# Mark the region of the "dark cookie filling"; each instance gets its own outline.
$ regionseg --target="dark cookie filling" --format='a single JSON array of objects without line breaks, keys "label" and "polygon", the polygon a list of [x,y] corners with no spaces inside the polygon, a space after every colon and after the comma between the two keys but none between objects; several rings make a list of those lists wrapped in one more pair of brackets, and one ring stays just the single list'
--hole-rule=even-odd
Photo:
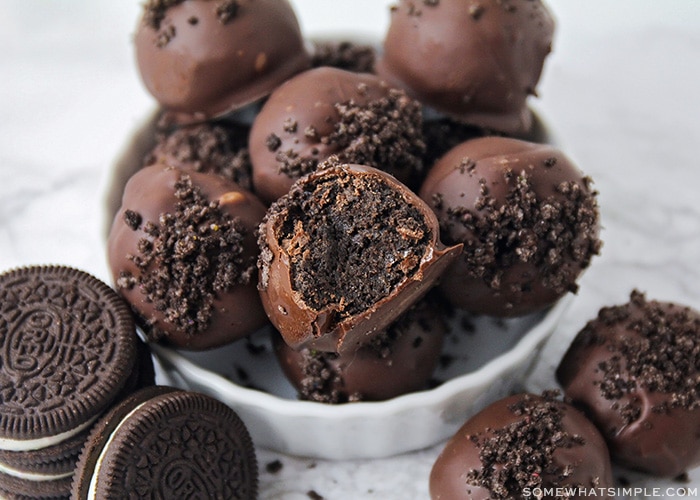
[{"label": "dark cookie filling", "polygon": [[[361,105],[352,100],[334,105],[339,117],[332,133],[322,136],[312,127],[303,130],[296,130],[296,124],[291,117],[285,124],[285,131],[292,133],[300,133],[317,140],[319,144],[334,146],[341,162],[373,166],[398,176],[403,172],[421,172],[423,168],[422,156],[426,150],[422,135],[422,116],[421,105],[416,101],[406,96],[402,91],[391,89],[386,97],[375,99]],[[313,157],[301,156],[293,150],[279,150],[282,142],[274,134],[268,137],[267,145],[270,151],[275,152],[280,171],[292,178],[297,178],[316,170],[319,165],[319,160]],[[364,93],[360,86],[359,93]]]},{"label": "dark cookie filling", "polygon": [[[475,205],[478,213],[463,207],[450,207],[447,211],[444,234],[449,235],[448,226],[461,226],[475,236],[466,241],[462,258],[468,263],[470,276],[481,279],[493,289],[500,289],[502,272],[519,262],[535,262],[540,267],[544,286],[558,293],[575,292],[578,287],[571,275],[571,261],[576,262],[583,268],[588,266],[593,255],[599,254],[601,244],[598,238],[596,192],[584,190],[577,182],[562,182],[557,188],[558,197],[537,198],[528,174],[522,173],[515,179],[512,170],[504,174],[505,183],[512,185],[502,206],[490,195],[484,179],[480,181],[480,195]],[[475,164],[466,159],[460,167],[466,174],[474,169]],[[438,209],[442,207],[442,200],[439,194],[433,198],[433,204]],[[590,185],[590,178],[583,178],[586,185]],[[517,294],[526,290],[510,290]]]},{"label": "dark cookie filling", "polygon": [[[700,408],[700,386],[697,375],[700,365],[700,318],[684,307],[670,308],[655,301],[647,301],[641,292],[633,290],[629,303],[625,305],[603,308],[598,315],[597,323],[610,327],[624,324],[626,329],[637,333],[639,337],[612,341],[608,340],[608,348],[614,355],[599,365],[603,378],[598,385],[602,395],[608,400],[617,400],[639,388],[671,395],[666,402],[652,409],[657,412],[665,412],[672,408],[680,408],[691,411]],[[631,403],[618,408],[627,424],[638,419],[642,405],[632,397]],[[594,323],[590,323],[583,329],[590,342],[603,342]]]},{"label": "dark cookie filling", "polygon": [[586,445],[583,437],[566,431],[562,424],[565,409],[556,399],[556,392],[545,392],[543,400],[525,397],[508,408],[513,414],[522,418],[506,427],[472,435],[470,438],[479,449],[479,457],[482,465],[479,470],[470,470],[467,475],[467,483],[488,489],[494,499],[510,499],[518,497],[525,488],[541,488],[552,485],[545,482],[545,477],[563,480],[572,474],[573,467],[560,467],[553,458],[556,449],[580,447]]},{"label": "dark cookie filling", "polygon": [[[405,200],[401,194],[375,176],[349,176],[340,174],[326,175],[312,181],[295,185],[288,195],[274,204],[270,211],[278,213],[283,211],[287,214],[275,230],[278,244],[290,257],[291,274],[294,289],[303,295],[304,300],[312,309],[321,310],[332,304],[339,306],[341,319],[360,313],[392,293],[396,285],[417,272],[433,235],[420,212]],[[266,243],[261,239],[262,256],[261,265],[264,287]]]},{"label": "dark cookie filling", "polygon": [[188,127],[178,128],[170,132],[163,133],[158,139],[158,143],[155,149],[145,160],[146,165],[153,164],[160,155],[165,155],[173,159],[182,167],[199,172],[214,173],[234,182],[245,189],[251,190],[252,186],[251,173],[252,167],[247,143],[249,127],[230,123],[218,122],[210,122]]},{"label": "dark cookie filling", "polygon": [[312,67],[329,66],[354,72],[369,73],[373,72],[376,55],[376,49],[370,45],[357,44],[352,42],[346,41],[335,42],[331,41],[325,42],[315,42],[311,61]]},{"label": "dark cookie filling", "polygon": [[[117,282],[117,287],[128,289],[137,285],[146,298],[155,304],[157,310],[162,311],[167,321],[188,335],[194,335],[206,329],[212,314],[214,300],[218,293],[226,292],[236,285],[250,283],[255,273],[255,260],[245,261],[243,243],[247,231],[238,220],[222,212],[217,201],[209,201],[198,188],[193,185],[189,176],[182,174],[175,186],[175,195],[179,201],[174,213],[162,213],[158,225],[148,221],[143,229],[149,237],[139,240],[139,255],[129,256],[141,272],[138,278],[124,271]],[[151,336],[158,337],[163,333],[153,331]]]}]

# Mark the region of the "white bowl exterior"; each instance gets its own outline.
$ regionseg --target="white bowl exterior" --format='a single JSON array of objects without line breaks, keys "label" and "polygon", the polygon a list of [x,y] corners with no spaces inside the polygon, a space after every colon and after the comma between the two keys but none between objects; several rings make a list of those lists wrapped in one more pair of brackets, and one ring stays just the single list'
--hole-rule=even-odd
[{"label": "white bowl exterior", "polygon": [[287,399],[237,385],[224,377],[199,366],[173,350],[155,345],[153,350],[174,384],[211,395],[233,408],[245,422],[257,446],[292,455],[335,460],[382,458],[432,446],[450,437],[464,422],[467,418],[490,403],[516,390],[534,364],[546,339],[551,335],[572,298],[566,297],[558,302],[531,330],[524,334],[515,347],[493,359],[476,371],[452,379],[431,390],[413,393],[382,402],[364,402],[333,405]]}]

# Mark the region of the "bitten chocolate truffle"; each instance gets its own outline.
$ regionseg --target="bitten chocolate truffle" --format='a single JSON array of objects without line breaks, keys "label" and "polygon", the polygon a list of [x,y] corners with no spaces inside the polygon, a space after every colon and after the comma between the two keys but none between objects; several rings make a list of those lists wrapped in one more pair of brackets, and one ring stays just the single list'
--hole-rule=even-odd
[{"label": "bitten chocolate truffle", "polygon": [[559,365],[556,374],[568,397],[596,423],[608,442],[613,461],[629,467],[657,475],[674,477],[700,464],[700,313],[682,305],[648,300],[638,291],[633,291],[627,304],[602,308],[597,317],[589,322],[579,333]]},{"label": "bitten chocolate truffle", "polygon": [[[432,468],[429,485],[431,500],[472,500],[528,498],[564,498],[568,500],[591,498],[586,492],[596,487],[596,496],[602,498],[614,498],[603,494],[613,487],[609,454],[604,440],[593,424],[574,407],[555,399],[554,394],[546,393],[542,396],[527,394],[514,395],[493,403],[467,421],[448,442]],[[545,494],[540,497],[535,493],[562,487],[573,494]]]},{"label": "bitten chocolate truffle", "polygon": [[332,155],[337,155],[342,162],[367,165],[389,172],[403,182],[410,185],[423,168],[422,157],[425,147],[422,137],[422,117],[420,104],[406,96],[402,91],[390,88],[374,75],[357,73],[330,67],[321,67],[300,74],[276,89],[264,105],[255,120],[251,131],[249,145],[253,169],[253,183],[257,194],[265,201],[271,203],[286,194],[296,179],[317,169],[319,164]]},{"label": "bitten chocolate truffle", "polygon": [[198,122],[224,115],[267,95],[285,80],[310,66],[310,58],[306,51],[295,12],[287,0],[148,0],[136,31],[135,40],[136,57],[140,74],[147,89],[169,113],[168,119],[179,123]]},{"label": "bitten chocolate truffle", "polygon": [[131,305],[150,340],[194,350],[216,347],[243,337],[265,324],[265,317],[256,288],[256,270],[257,250],[255,230],[264,216],[265,208],[254,195],[219,176],[195,172],[185,172],[177,168],[154,165],[137,172],[126,185],[121,207],[116,216],[108,240],[108,259],[116,287]]},{"label": "bitten chocolate truffle", "polygon": [[392,10],[390,24],[383,46],[383,50],[376,64],[377,73],[391,84],[407,90],[413,97],[443,113],[471,124],[511,134],[529,130],[532,117],[526,105],[527,96],[534,95],[547,56],[551,50],[554,28],[554,19],[540,0],[482,0],[475,2],[460,0],[400,0]]},{"label": "bitten chocolate truffle", "polygon": [[441,238],[448,244],[464,243],[464,252],[440,282],[447,297],[455,306],[473,313],[507,317],[523,315],[546,308],[567,293],[577,291],[576,280],[600,249],[597,194],[591,187],[591,179],[583,174],[563,153],[553,147],[504,137],[487,137],[467,141],[452,149],[433,166],[420,190],[421,197],[435,210],[441,225]]},{"label": "bitten chocolate truffle", "polygon": [[420,301],[382,332],[378,333],[371,341],[354,352],[336,354],[305,348],[295,350],[288,346],[277,332],[272,333],[276,356],[287,378],[297,390],[300,399],[333,404],[362,401],[380,401],[427,388],[440,357],[444,338],[448,328],[439,304],[431,297]]},{"label": "bitten chocolate truffle", "polygon": [[355,165],[336,165],[329,162],[324,168],[302,178],[293,185],[290,192],[271,206],[260,229],[259,289],[266,312],[287,343],[294,349],[305,347],[332,352],[355,349],[386,328],[429,290],[447,267],[459,254],[462,245],[446,247],[440,242],[438,222],[430,208],[411,191],[389,174],[370,167]]}]

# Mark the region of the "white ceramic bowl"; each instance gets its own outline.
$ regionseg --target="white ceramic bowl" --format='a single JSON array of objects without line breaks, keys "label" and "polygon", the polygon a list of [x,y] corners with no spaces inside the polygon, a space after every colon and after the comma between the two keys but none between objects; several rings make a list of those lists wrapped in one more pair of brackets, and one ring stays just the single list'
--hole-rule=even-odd
[{"label": "white ceramic bowl", "polygon": [[444,351],[452,361],[436,371],[436,379],[444,382],[432,389],[405,395],[381,402],[362,402],[334,405],[297,400],[295,391],[282,374],[273,355],[267,331],[257,332],[248,342],[242,341],[212,351],[200,352],[181,352],[158,346],[153,347],[169,383],[210,394],[235,409],[247,425],[257,446],[293,455],[327,459],[380,458],[420,449],[436,444],[452,435],[468,417],[488,404],[516,390],[536,360],[545,341],[554,330],[571,299],[567,296],[546,312],[503,321],[485,317],[472,319],[473,331],[465,332],[459,328],[460,319],[454,321],[455,327],[446,340]]}]

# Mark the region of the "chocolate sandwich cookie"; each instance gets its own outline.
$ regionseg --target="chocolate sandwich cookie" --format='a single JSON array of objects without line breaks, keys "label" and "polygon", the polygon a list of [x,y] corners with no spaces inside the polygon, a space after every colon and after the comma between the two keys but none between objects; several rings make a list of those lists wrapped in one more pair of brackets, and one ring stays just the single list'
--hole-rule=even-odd
[{"label": "chocolate sandwich cookie", "polygon": [[90,427],[71,438],[52,446],[35,450],[25,451],[14,451],[0,450],[0,471],[6,475],[29,481],[45,481],[56,480],[68,477],[72,477],[78,457],[90,432]]},{"label": "chocolate sandwich cookie", "polygon": [[218,498],[247,500],[257,498],[257,462],[252,441],[244,424],[233,410],[217,400],[205,395],[161,386],[155,386],[135,393],[107,413],[95,426],[80,457],[72,489],[72,498],[80,500],[91,498],[122,498],[132,493],[144,498]]},{"label": "chocolate sandwich cookie", "polygon": [[0,497],[4,500],[48,500],[59,499],[63,500],[68,499],[72,480],[71,476],[55,480],[45,480],[39,481],[22,479],[0,472]]},{"label": "chocolate sandwich cookie", "polygon": [[148,344],[137,338],[136,347],[136,358],[134,364],[133,370],[120,394],[115,401],[120,400],[136,391],[150,386],[155,385],[155,367],[151,350]]},{"label": "chocolate sandwich cookie", "polygon": [[97,278],[76,269],[60,266],[33,266],[10,271],[0,276],[0,417],[0,472],[14,479],[2,483],[18,487],[5,493],[21,494],[38,486],[30,483],[43,483],[42,490],[50,483],[63,484],[87,430],[105,409],[126,390],[128,381],[133,375],[138,341],[130,309],[113,290]]},{"label": "chocolate sandwich cookie", "polygon": [[49,498],[67,498],[70,488],[76,464],[80,453],[89,434],[89,428],[75,436],[56,445],[37,450],[27,451],[10,451],[0,450],[0,498],[6,499]]}]

